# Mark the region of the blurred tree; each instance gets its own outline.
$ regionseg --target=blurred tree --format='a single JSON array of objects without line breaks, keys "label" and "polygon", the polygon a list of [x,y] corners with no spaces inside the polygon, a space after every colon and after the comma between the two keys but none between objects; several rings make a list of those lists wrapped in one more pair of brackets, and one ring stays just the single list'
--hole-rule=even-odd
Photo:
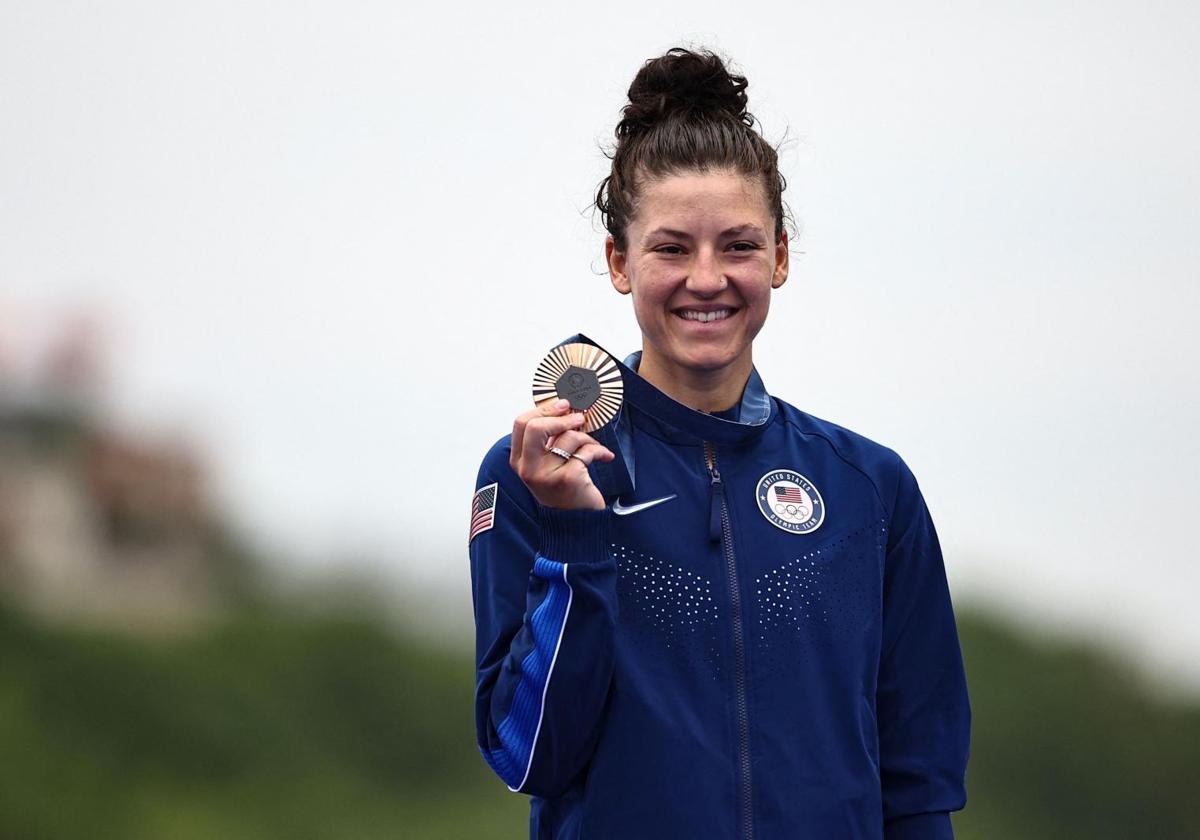
[{"label": "blurred tree", "polygon": [[[507,791],[480,759],[473,737],[471,657],[423,649],[384,630],[369,612],[314,617],[263,606],[192,636],[151,639],[41,626],[8,609],[0,612],[0,752],[0,836],[32,840],[107,836],[124,838],[393,838],[525,837],[528,799]],[[1200,762],[1200,709],[1155,701],[1113,663],[1088,651],[1026,645],[994,623],[963,616],[961,624],[975,717],[968,809],[954,818],[959,838],[1200,838],[1200,818],[1190,803],[1190,780]]]}]

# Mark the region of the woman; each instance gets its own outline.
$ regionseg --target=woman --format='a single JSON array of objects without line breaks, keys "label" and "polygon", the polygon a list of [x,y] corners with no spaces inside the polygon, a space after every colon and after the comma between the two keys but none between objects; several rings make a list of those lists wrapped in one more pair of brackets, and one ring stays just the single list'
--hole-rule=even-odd
[{"label": "woman", "polygon": [[768,395],[752,363],[752,343],[767,317],[771,293],[788,279],[788,247],[776,154],[746,111],[745,83],[712,54],[673,49],[638,71],[619,125],[611,170],[596,199],[609,233],[605,248],[612,285],[631,298],[644,343],[625,363],[625,405],[611,425],[590,436],[565,401],[523,413],[483,460],[474,501],[470,545],[477,638],[476,732],[484,758],[512,790],[530,794],[532,838],[952,838],[949,812],[963,807],[970,716],[962,662],[938,539],[913,475],[895,452]]}]

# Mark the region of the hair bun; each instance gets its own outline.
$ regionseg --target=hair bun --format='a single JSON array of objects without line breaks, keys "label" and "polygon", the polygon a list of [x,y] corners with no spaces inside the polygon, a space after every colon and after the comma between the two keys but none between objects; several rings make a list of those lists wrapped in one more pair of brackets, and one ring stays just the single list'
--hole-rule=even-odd
[{"label": "hair bun", "polygon": [[619,138],[663,120],[677,113],[685,116],[693,113],[713,116],[724,114],[749,126],[753,125],[754,119],[747,111],[746,78],[729,72],[721,58],[711,52],[697,52],[677,47],[658,57],[647,61],[635,77],[628,91],[629,104],[625,106],[616,133]]}]

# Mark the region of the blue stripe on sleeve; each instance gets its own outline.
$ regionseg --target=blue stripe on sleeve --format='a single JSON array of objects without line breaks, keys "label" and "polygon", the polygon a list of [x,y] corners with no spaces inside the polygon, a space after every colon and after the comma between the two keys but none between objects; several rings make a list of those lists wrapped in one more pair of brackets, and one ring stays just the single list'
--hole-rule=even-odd
[{"label": "blue stripe on sleeve", "polygon": [[549,581],[547,596],[534,611],[530,621],[534,644],[533,648],[521,663],[521,677],[514,693],[509,713],[496,729],[502,747],[484,753],[484,758],[512,791],[519,791],[527,779],[532,763],[533,752],[541,726],[549,681],[557,656],[570,607],[573,593],[567,579],[567,566],[539,555],[535,557],[533,573]]}]

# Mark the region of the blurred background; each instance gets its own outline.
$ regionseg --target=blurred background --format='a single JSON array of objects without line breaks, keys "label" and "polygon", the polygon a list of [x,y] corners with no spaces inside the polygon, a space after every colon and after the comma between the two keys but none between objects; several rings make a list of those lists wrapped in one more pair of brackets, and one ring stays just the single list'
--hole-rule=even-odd
[{"label": "blurred background", "polygon": [[465,535],[478,460],[526,405],[531,370],[548,347],[580,330],[621,356],[639,346],[633,314],[603,276],[602,229],[589,208],[625,90],[641,62],[677,44],[716,48],[750,78],[750,107],[780,151],[796,226],[789,283],[777,293],[755,359],[772,393],[898,450],[916,473],[939,530],[959,619],[975,717],[967,808],[954,818],[961,838],[1200,838],[1193,788],[1200,759],[1200,628],[1193,520],[1200,501],[1200,343],[1194,325],[1200,312],[1200,7],[1186,2],[777,4],[737,10],[726,3],[402,7],[393,3],[0,3],[0,755],[0,836],[16,838],[434,838],[526,836],[528,804],[491,775],[474,746],[472,612]]}]

